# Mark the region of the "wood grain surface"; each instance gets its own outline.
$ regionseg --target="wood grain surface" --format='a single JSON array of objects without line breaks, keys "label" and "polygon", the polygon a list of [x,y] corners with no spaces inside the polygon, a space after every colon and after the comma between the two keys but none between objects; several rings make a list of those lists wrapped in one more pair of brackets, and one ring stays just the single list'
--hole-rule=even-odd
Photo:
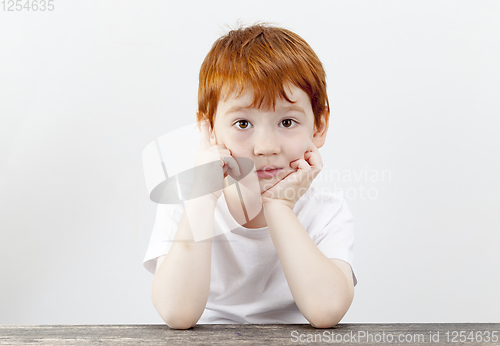
[{"label": "wood grain surface", "polygon": [[317,329],[307,325],[285,324],[274,325],[266,324],[255,325],[243,324],[233,324],[199,325],[187,330],[174,330],[165,325],[0,325],[0,345],[198,345],[300,345],[335,344],[392,345],[396,344],[415,345],[421,344],[444,345],[500,345],[500,323],[451,323],[411,324],[341,324],[329,329]]}]

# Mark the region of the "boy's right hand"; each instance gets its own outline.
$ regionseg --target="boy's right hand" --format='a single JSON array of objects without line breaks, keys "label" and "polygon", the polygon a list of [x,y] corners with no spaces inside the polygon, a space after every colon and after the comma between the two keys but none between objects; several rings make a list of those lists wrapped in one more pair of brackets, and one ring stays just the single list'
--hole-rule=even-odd
[{"label": "boy's right hand", "polygon": [[200,140],[199,151],[195,160],[195,166],[196,168],[194,177],[195,181],[195,186],[201,187],[204,192],[208,188],[211,196],[217,200],[222,195],[223,181],[228,174],[232,176],[240,176],[241,172],[237,162],[232,156],[230,151],[226,148],[224,144],[216,144],[212,145],[210,138],[209,122],[206,120],[201,122],[200,127]]}]

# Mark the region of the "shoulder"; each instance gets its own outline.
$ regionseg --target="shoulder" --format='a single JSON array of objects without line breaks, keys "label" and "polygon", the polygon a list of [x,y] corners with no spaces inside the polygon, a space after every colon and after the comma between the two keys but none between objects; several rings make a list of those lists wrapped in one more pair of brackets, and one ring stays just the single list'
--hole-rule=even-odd
[{"label": "shoulder", "polygon": [[184,210],[184,206],[181,202],[177,204],[158,204],[156,212],[156,215],[154,227],[154,232],[164,233],[166,230],[165,226],[171,223],[177,224],[179,223]]},{"label": "shoulder", "polygon": [[351,233],[354,225],[353,217],[345,199],[343,193],[340,189],[333,191],[311,187],[301,199],[297,203],[294,212],[299,220],[312,238],[325,236],[327,232],[331,235],[339,232],[344,233]]},{"label": "shoulder", "polygon": [[321,214],[325,212],[331,216],[340,211],[345,202],[342,190],[338,189],[333,191],[326,188],[319,188],[311,186],[303,196],[297,202],[294,211],[298,216],[301,214]]},{"label": "shoulder", "polygon": [[355,229],[354,220],[341,189],[333,192],[326,189],[321,190],[316,188],[310,188],[306,194],[295,212],[298,218],[311,238],[318,248],[327,258],[341,260],[349,264],[352,269],[354,286],[358,283],[354,272],[353,259],[353,249],[355,238]]}]

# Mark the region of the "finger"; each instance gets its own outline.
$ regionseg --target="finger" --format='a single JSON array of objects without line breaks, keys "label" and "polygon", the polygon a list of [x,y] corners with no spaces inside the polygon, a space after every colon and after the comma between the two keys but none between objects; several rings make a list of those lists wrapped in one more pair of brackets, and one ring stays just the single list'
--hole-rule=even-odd
[{"label": "finger", "polygon": [[229,166],[230,170],[231,169],[235,176],[240,176],[241,174],[241,172],[238,164],[236,160],[230,155],[226,156],[223,156],[222,158],[225,164]]},{"label": "finger", "polygon": [[311,141],[311,151],[319,155],[319,150],[316,146],[312,140]]},{"label": "finger", "polygon": [[309,152],[304,155],[305,160],[308,162],[312,169],[319,170],[321,170],[323,165],[322,161],[321,156],[313,152]]},{"label": "finger", "polygon": [[321,156],[317,147],[313,144],[312,145],[312,151],[308,152],[305,153],[305,158],[313,168],[321,170],[323,166],[323,162]]},{"label": "finger", "polygon": [[308,169],[311,167],[305,159],[298,159],[296,160],[291,162],[290,165],[292,168],[299,169]]},{"label": "finger", "polygon": [[322,162],[321,157],[318,152],[318,155],[314,152],[307,152],[305,155],[306,162],[308,162],[310,171],[312,174],[313,178],[314,178],[319,174],[322,169],[323,165]]},{"label": "finger", "polygon": [[311,167],[308,163],[308,162],[303,159],[300,159],[296,161],[295,160],[298,171],[299,170],[310,170],[311,168]]},{"label": "finger", "polygon": [[228,149],[226,147],[224,143],[223,143],[216,145],[219,149],[219,154],[222,159],[226,165],[228,165],[232,170],[235,176],[240,176],[241,174],[241,170],[238,163],[234,157],[232,156],[232,152]]},{"label": "finger", "polygon": [[199,149],[200,151],[208,149],[211,146],[210,141],[209,125],[208,120],[205,120],[200,122],[200,140]]},{"label": "finger", "polygon": [[296,169],[296,171],[290,173],[282,179],[282,181],[286,181],[291,183],[295,183],[304,180],[308,175],[310,171],[310,168],[308,164],[302,158],[300,163],[299,161],[301,160],[294,161],[293,165]]},{"label": "finger", "polygon": [[312,139],[310,141],[310,146],[309,151],[311,151],[318,150],[318,149],[314,143]]}]

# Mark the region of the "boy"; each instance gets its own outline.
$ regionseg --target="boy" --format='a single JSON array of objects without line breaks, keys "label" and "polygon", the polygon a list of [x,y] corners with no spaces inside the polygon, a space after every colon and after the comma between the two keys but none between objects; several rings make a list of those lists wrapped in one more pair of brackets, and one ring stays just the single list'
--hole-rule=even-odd
[{"label": "boy", "polygon": [[[309,187],[322,168],[322,161],[318,150],[325,142],[328,127],[329,111],[324,70],[317,56],[301,37],[285,29],[261,25],[234,30],[217,40],[203,62],[200,72],[198,119],[200,123],[200,148],[196,162],[198,166],[215,161],[220,162],[215,174],[194,176],[197,184],[213,184],[207,179],[225,179],[225,188],[190,200],[179,207],[160,205],[144,265],[155,274],[152,290],[153,304],[168,326],[178,329],[187,329],[198,323],[309,323],[316,328],[327,328],[336,325],[346,313],[352,302],[356,280],[352,267],[353,227],[352,217],[342,197]],[[243,177],[242,159],[252,159],[255,166],[252,172]],[[229,177],[240,181],[236,184],[228,184]]]}]

